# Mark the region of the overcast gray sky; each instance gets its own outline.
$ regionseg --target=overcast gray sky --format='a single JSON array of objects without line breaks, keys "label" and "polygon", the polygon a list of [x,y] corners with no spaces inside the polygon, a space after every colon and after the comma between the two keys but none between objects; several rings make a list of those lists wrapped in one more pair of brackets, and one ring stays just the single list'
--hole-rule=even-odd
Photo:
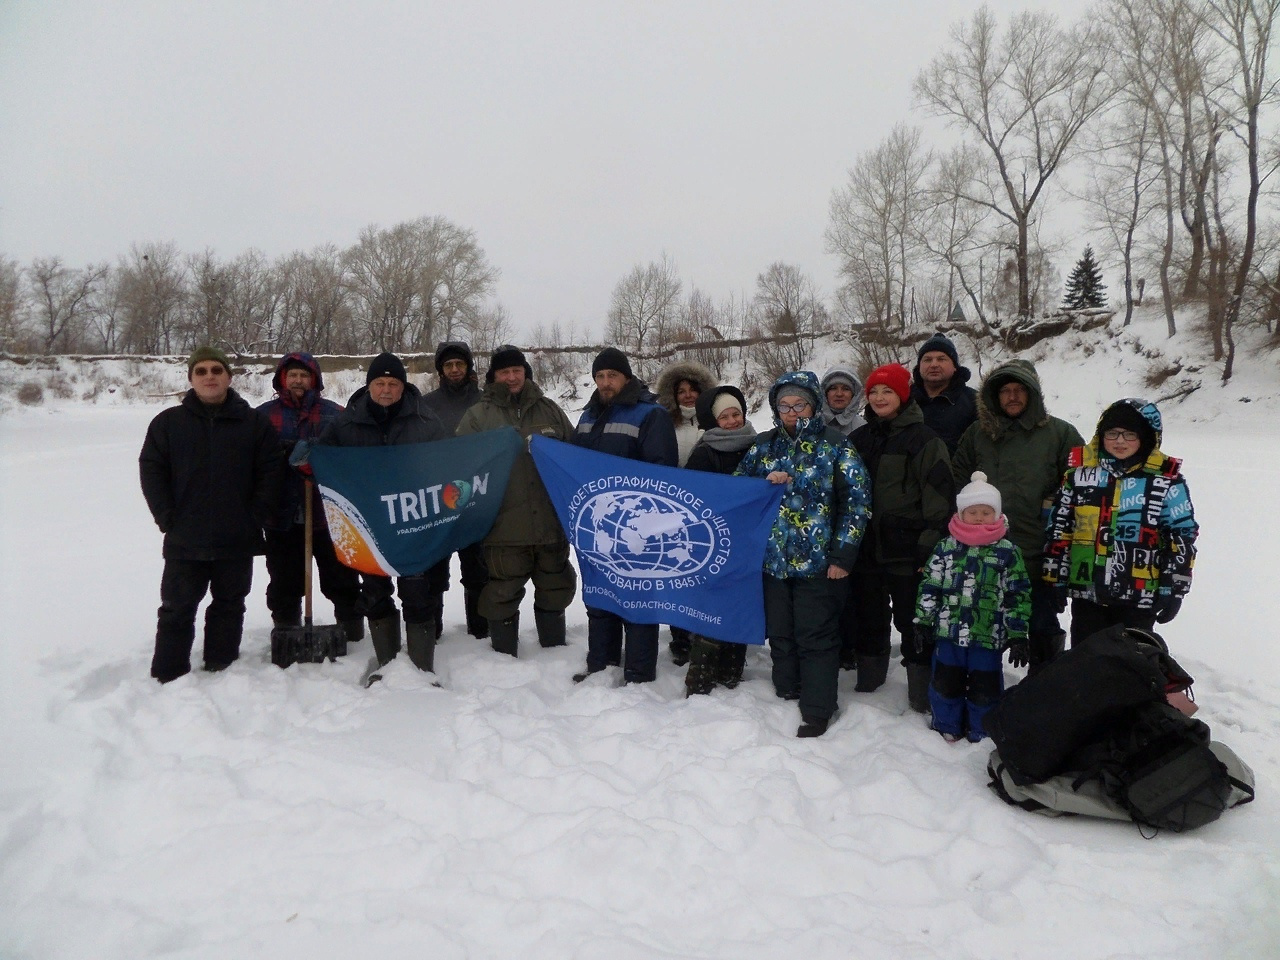
[{"label": "overcast gray sky", "polygon": [[[775,2],[435,2],[144,2],[140,0],[0,0],[0,253],[20,260],[59,253],[71,265],[116,258],[136,242],[173,240],[186,253],[210,247],[226,258],[255,246],[272,257],[330,242],[347,247],[362,228],[438,214],[472,230],[502,276],[496,291],[518,331],[557,321],[602,330],[612,288],[633,266],[670,255],[684,280],[719,299],[753,290],[756,275],[776,260],[799,264],[827,295],[836,287],[836,263],[822,246],[829,199],[859,152],[872,148],[901,120],[943,129],[911,109],[910,85],[917,71],[944,45],[950,25],[979,6],[962,0]],[[1074,10],[1074,3],[991,2],[1002,22],[1018,9]]]}]

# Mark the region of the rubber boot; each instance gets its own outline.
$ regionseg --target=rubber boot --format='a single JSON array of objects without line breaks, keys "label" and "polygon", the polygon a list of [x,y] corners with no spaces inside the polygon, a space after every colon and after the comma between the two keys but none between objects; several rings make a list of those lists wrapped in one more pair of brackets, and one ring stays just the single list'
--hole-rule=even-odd
[{"label": "rubber boot", "polygon": [[566,623],[564,610],[556,611],[545,610],[534,607],[535,624],[539,643],[543,648],[566,646]]},{"label": "rubber boot", "polygon": [[514,616],[504,620],[492,620],[486,621],[492,649],[496,652],[518,658],[519,613]]},{"label": "rubber boot", "polygon": [[480,589],[465,589],[464,594],[464,602],[467,631],[470,636],[480,639],[490,637],[490,630],[488,620],[478,612]]},{"label": "rubber boot", "polygon": [[883,685],[886,679],[889,666],[889,655],[870,657],[861,656],[857,658],[857,681],[855,687],[855,692],[871,692]]},{"label": "rubber boot", "polygon": [[908,705],[912,711],[926,715],[930,710],[928,691],[931,679],[931,669],[930,665],[909,663],[905,666],[908,688],[907,693]]},{"label": "rubber boot", "polygon": [[418,669],[424,672],[434,673],[434,654],[436,643],[433,623],[406,623],[406,645],[409,658]]},{"label": "rubber boot", "polygon": [[428,605],[430,612],[431,622],[434,627],[436,640],[439,640],[443,635],[443,592],[437,593],[432,592]]},{"label": "rubber boot", "polygon": [[364,626],[364,619],[360,617],[350,619],[341,621],[341,626],[347,643],[355,643],[363,640],[365,635]]},{"label": "rubber boot", "polygon": [[383,679],[378,670],[396,657],[401,648],[400,620],[398,615],[369,621],[369,631],[374,653],[370,660],[364,681],[366,687]]}]

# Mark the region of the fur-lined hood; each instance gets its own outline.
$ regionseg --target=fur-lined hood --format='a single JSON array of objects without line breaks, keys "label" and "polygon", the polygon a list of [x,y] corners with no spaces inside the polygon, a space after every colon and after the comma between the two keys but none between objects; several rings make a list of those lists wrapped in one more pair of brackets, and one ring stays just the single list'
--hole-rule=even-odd
[{"label": "fur-lined hood", "polygon": [[700,394],[704,394],[717,385],[717,380],[707,367],[694,361],[681,361],[669,365],[660,372],[655,388],[658,402],[668,411],[674,413],[677,409],[675,394],[677,384],[683,379],[698,386]]},{"label": "fur-lined hood", "polygon": [[[1044,403],[1040,380],[1033,364],[1026,359],[1012,359],[998,366],[985,378],[978,393],[977,410],[979,427],[992,438],[997,438],[1011,425],[1016,422],[1029,429],[1046,425],[1050,419]],[[1000,388],[1012,381],[1020,383],[1029,391],[1028,406],[1025,413],[1015,421],[1005,415],[1001,409],[998,396]]]}]

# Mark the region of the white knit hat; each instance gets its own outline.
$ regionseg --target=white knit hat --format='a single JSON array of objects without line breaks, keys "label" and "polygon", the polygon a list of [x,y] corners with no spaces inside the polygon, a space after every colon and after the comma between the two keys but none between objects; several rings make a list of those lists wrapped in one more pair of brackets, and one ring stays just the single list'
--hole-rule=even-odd
[{"label": "white knit hat", "polygon": [[1001,495],[998,489],[987,482],[987,475],[981,471],[974,471],[971,476],[971,482],[961,489],[956,498],[957,512],[961,512],[969,506],[978,505],[987,505],[992,507],[998,516],[1002,513],[1002,502]]},{"label": "white knit hat", "polygon": [[713,418],[718,418],[720,413],[731,407],[737,409],[742,412],[741,404],[732,394],[726,391],[718,395],[712,403],[711,410]]}]

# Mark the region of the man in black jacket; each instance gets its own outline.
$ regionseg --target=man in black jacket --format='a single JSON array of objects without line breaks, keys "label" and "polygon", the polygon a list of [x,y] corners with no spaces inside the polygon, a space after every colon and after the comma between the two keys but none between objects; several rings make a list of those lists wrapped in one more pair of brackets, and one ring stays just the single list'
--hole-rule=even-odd
[{"label": "man in black jacket", "polygon": [[262,529],[277,502],[282,457],[279,442],[267,418],[257,413],[230,386],[232,372],[228,356],[213,347],[197,347],[187,362],[191,387],[179,405],[164,410],[151,421],[139,459],[141,488],[156,524],[164,534],[164,570],[151,675],[163,684],[189,673],[197,610],[207,591],[213,596],[205,617],[203,656],[206,671],[222,670],[239,657],[246,597],[251,586],[253,557],[264,552]]},{"label": "man in black jacket", "polygon": [[952,340],[941,333],[936,333],[919,348],[909,399],[916,401],[923,413],[925,425],[935,432],[945,443],[949,454],[954,454],[961,435],[977,418],[976,391],[967,385],[971,375],[970,369],[960,365],[956,348]]},{"label": "man in black jacket", "polygon": [[[438,417],[427,406],[419,390],[409,382],[403,361],[386,351],[370,362],[365,386],[352,395],[345,409],[334,418],[318,440],[318,444],[352,447],[423,443],[448,437]],[[438,597],[431,592],[426,573],[398,578],[394,588],[402,601],[407,651],[414,665],[425,672],[433,672]],[[381,678],[375,670],[394,659],[401,648],[400,619],[394,602],[392,578],[366,574],[362,575],[362,599],[369,626],[375,659],[366,678],[367,684]]]},{"label": "man in black jacket", "polygon": [[[439,379],[439,387],[424,396],[423,400],[439,417],[448,436],[453,436],[466,411],[481,399],[482,391],[478,386],[472,353],[467,343],[462,341],[445,341],[436,348],[434,363]],[[479,613],[478,606],[481,591],[488,579],[482,544],[477,542],[458,551],[464,595],[465,614],[468,634],[477,638],[489,637],[487,619]],[[442,631],[443,594],[449,589],[451,557],[445,557],[428,571],[428,579],[441,619],[436,622],[437,637]]]}]

